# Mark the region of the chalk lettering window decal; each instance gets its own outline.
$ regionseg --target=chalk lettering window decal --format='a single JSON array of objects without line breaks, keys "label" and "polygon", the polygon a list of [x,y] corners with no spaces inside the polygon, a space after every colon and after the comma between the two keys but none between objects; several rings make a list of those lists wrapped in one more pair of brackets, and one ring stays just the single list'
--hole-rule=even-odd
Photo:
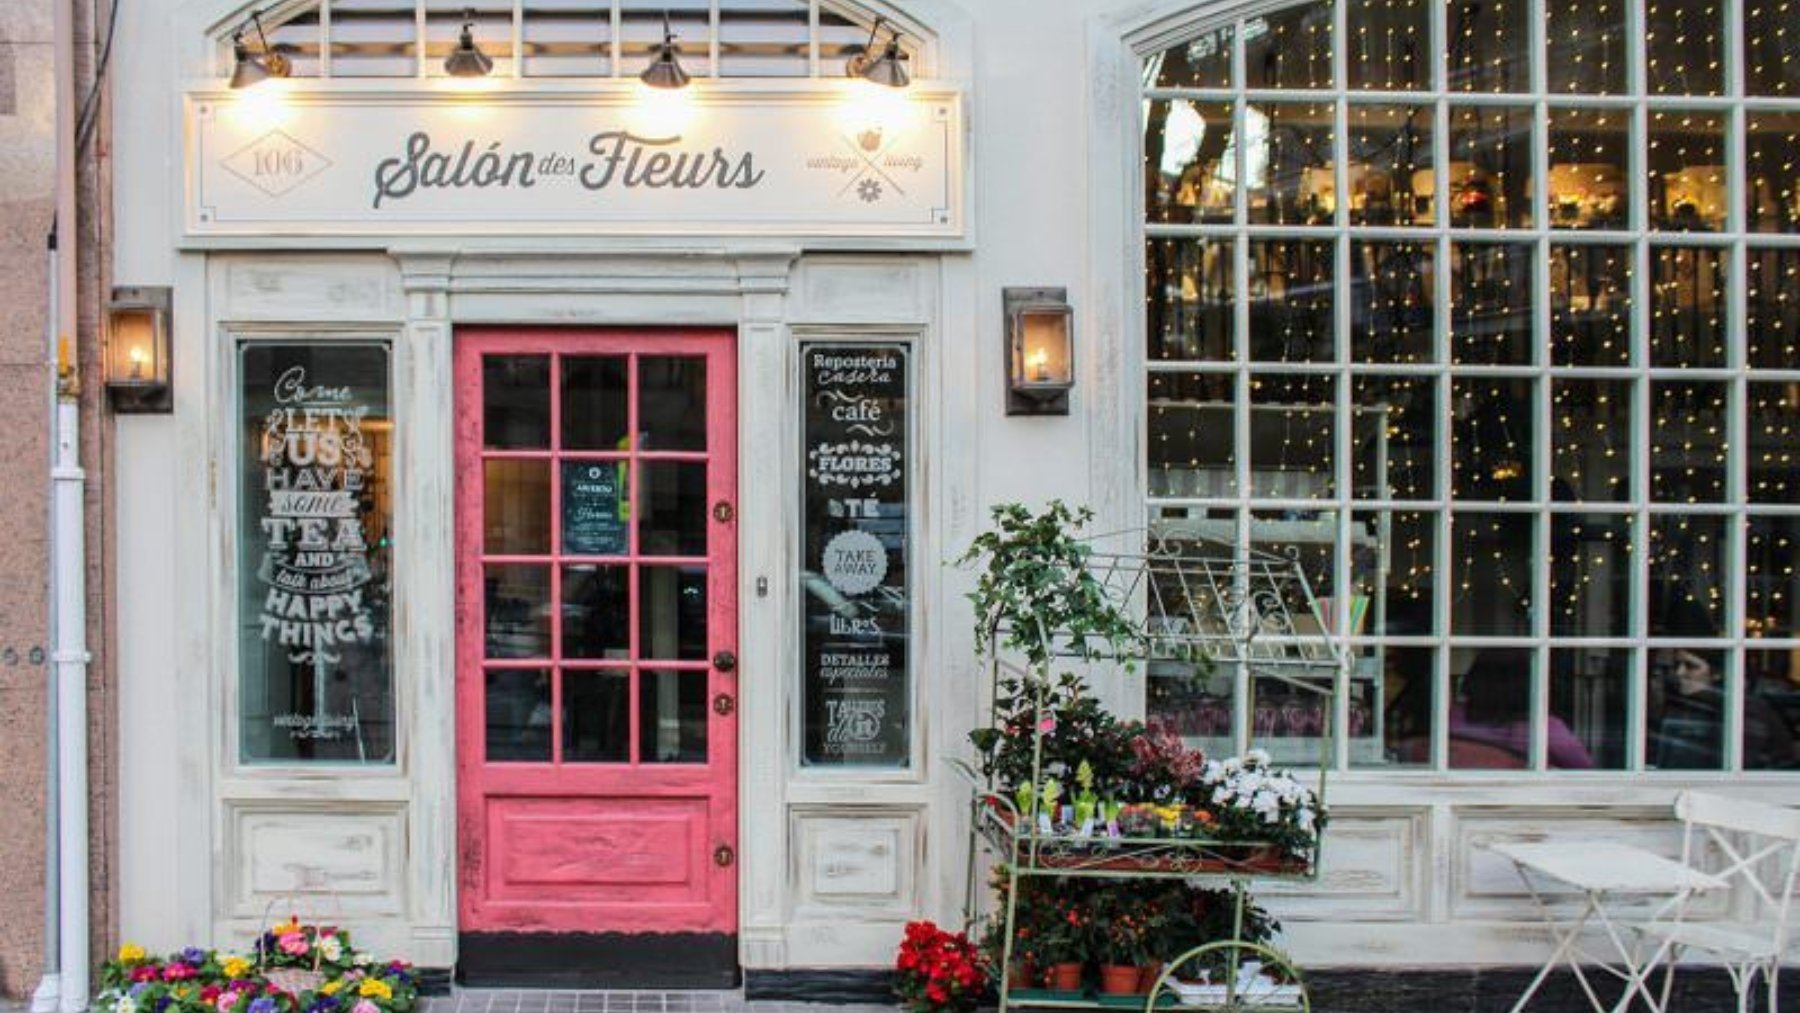
[{"label": "chalk lettering window decal", "polygon": [[801,576],[804,678],[803,763],[819,766],[905,767],[910,765],[911,706],[910,481],[913,451],[910,442],[910,349],[904,344],[837,343],[805,345],[802,352],[804,403],[804,568]]},{"label": "chalk lettering window decal", "polygon": [[391,436],[388,348],[380,343],[334,342],[250,342],[241,347],[240,392],[240,755],[245,762],[323,761],[384,764],[394,759],[392,655],[390,642]]}]

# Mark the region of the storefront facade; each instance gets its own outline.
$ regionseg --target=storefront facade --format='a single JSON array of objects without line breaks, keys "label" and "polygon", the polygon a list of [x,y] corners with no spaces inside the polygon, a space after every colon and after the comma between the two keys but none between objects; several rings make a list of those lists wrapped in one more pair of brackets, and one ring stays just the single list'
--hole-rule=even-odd
[{"label": "storefront facade", "polygon": [[[298,0],[261,11],[261,31],[294,65],[286,80],[232,89],[234,32],[264,51],[249,7],[197,0],[127,14],[115,93],[115,279],[172,290],[173,414],[116,418],[121,933],[155,947],[241,940],[283,908],[351,923],[369,945],[478,981],[713,984],[886,963],[907,919],[956,917],[963,899],[967,796],[954,770],[983,701],[959,555],[1000,501],[1091,503],[1102,531],[1195,532],[1295,554],[1356,655],[1330,716],[1148,669],[1107,680],[1106,701],[1223,753],[1251,740],[1296,748],[1340,726],[1322,881],[1270,898],[1303,965],[1524,964],[1542,957],[1524,890],[1482,841],[1581,832],[1669,846],[1673,792],[1699,782],[1799,802],[1787,712],[1795,623],[1791,491],[1800,265],[1800,71],[1779,43],[1796,16],[1772,0],[1702,10],[1663,4],[1203,3],[502,2]],[[1061,288],[1073,308],[1075,374],[1067,415],[1009,415],[1004,289]],[[845,79],[845,63],[891,29],[911,76],[904,89]],[[667,93],[638,82],[665,28],[694,82]],[[494,66],[476,79],[445,72],[464,25]]]}]

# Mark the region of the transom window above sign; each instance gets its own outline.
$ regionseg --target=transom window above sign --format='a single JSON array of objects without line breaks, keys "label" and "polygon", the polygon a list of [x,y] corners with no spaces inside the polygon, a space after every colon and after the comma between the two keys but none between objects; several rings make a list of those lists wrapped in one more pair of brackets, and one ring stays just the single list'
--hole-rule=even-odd
[{"label": "transom window above sign", "polygon": [[[931,38],[928,30],[904,17],[848,0],[308,0],[270,5],[260,16],[271,49],[289,60],[293,78],[398,79],[446,77],[444,58],[456,47],[463,24],[469,23],[474,41],[494,61],[493,76],[542,79],[634,78],[651,63],[663,38],[665,15],[679,47],[682,66],[696,78],[769,79],[844,77],[846,61],[864,51],[877,18],[884,19],[880,47],[894,30],[915,74],[931,76]],[[215,27],[221,67],[230,68],[232,34],[251,16],[246,12]]]}]

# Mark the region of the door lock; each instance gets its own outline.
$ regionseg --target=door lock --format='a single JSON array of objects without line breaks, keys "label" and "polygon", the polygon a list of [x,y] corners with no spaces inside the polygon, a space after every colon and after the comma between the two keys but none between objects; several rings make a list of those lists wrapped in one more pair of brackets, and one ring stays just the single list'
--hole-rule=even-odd
[{"label": "door lock", "polygon": [[721,716],[729,716],[735,711],[735,700],[730,694],[720,693],[714,697],[712,706],[715,713]]},{"label": "door lock", "polygon": [[737,656],[729,650],[720,650],[713,655],[712,663],[714,668],[722,672],[731,672],[737,667]]},{"label": "door lock", "polygon": [[718,867],[729,867],[735,863],[735,851],[730,845],[722,844],[717,846],[713,854],[713,860]]}]

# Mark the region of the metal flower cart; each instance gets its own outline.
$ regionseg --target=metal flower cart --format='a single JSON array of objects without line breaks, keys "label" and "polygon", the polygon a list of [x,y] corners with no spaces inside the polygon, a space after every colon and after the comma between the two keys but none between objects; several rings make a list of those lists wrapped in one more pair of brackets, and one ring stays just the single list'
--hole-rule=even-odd
[{"label": "metal flower cart", "polygon": [[[1347,675],[1347,653],[1326,631],[1316,599],[1297,560],[1211,540],[1179,526],[1091,540],[1084,567],[1107,599],[1141,621],[1132,636],[1103,646],[1051,631],[1035,665],[1004,649],[1007,630],[999,623],[988,631],[992,701],[1009,674],[1037,688],[1031,783],[1042,777],[1045,694],[1052,664],[1081,662],[1102,668],[1142,664],[1152,676],[1181,668],[1230,692],[1236,706],[1226,741],[1245,750],[1261,745],[1289,766],[1316,766],[1316,795],[1321,811],[1333,751],[1340,683]],[[1044,827],[971,766],[958,764],[974,785],[966,899],[972,917],[978,856],[985,848],[1005,889],[1002,971],[1014,958],[1020,883],[1034,877],[1163,878],[1228,887],[1233,901],[1233,933],[1168,959],[1148,994],[1137,996],[1147,1010],[1311,1009],[1304,982],[1286,955],[1243,937],[1251,883],[1316,879],[1322,828],[1305,854],[1271,856],[1271,848],[1238,838],[1081,836]],[[1118,1008],[1120,999],[1014,988],[1002,973],[999,1008]],[[1271,698],[1299,718],[1278,739],[1257,734]],[[1201,966],[1219,971],[1219,980],[1190,981]]]}]

